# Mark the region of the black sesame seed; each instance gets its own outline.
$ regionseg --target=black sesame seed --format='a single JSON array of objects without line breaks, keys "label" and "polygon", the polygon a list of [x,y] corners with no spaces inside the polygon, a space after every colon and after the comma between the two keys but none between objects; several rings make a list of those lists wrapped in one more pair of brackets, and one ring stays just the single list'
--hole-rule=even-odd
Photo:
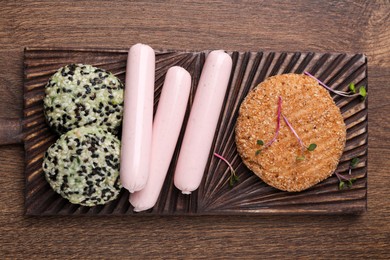
[{"label": "black sesame seed", "polygon": [[74,73],[75,70],[77,66],[76,64],[71,64],[67,66],[70,72],[73,73]]}]

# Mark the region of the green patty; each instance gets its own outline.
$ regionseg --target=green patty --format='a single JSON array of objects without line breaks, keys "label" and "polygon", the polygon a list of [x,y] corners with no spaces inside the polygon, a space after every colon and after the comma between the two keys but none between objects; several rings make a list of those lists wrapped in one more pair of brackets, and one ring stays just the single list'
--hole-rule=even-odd
[{"label": "green patty", "polygon": [[115,134],[119,129],[122,120],[123,106],[123,85],[118,78],[102,69],[97,68],[90,65],[76,64],[71,64],[59,69],[50,79],[45,87],[44,112],[49,125],[60,134],[65,133],[70,130],[82,126],[95,125],[104,127]]},{"label": "green patty", "polygon": [[119,174],[120,142],[118,138],[104,129],[92,126],[88,127],[82,127],[74,129],[60,136],[56,143],[50,146],[45,154],[43,164],[43,169],[46,178],[52,188],[58,193],[72,203],[87,206],[93,206],[106,203],[117,198],[121,188]]}]

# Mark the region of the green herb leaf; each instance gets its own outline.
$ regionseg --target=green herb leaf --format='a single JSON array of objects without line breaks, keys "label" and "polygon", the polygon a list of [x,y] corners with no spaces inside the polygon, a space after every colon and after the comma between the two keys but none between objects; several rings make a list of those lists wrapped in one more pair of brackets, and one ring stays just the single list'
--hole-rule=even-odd
[{"label": "green herb leaf", "polygon": [[261,152],[261,150],[257,150],[255,153],[256,156],[260,154]]},{"label": "green herb leaf", "polygon": [[347,183],[348,188],[351,188],[353,185],[353,181],[354,183],[355,179],[352,179],[348,180],[348,185]]},{"label": "green herb leaf", "polygon": [[230,178],[229,181],[229,186],[232,187],[233,187],[235,182],[233,178]]},{"label": "green herb leaf", "polygon": [[307,150],[312,151],[314,151],[316,149],[317,145],[314,143],[313,143],[309,145],[307,149]]},{"label": "green herb leaf", "polygon": [[354,83],[350,83],[349,88],[352,93],[356,93],[355,84]]},{"label": "green herb leaf", "polygon": [[362,98],[365,99],[367,95],[367,94],[366,90],[364,86],[361,86],[359,89],[359,93]]},{"label": "green herb leaf", "polygon": [[359,158],[355,157],[350,161],[350,167],[356,167],[356,166],[359,162],[360,161]]},{"label": "green herb leaf", "polygon": [[345,183],[342,181],[340,181],[339,184],[339,190],[342,190],[344,187]]},{"label": "green herb leaf", "polygon": [[302,156],[297,156],[296,159],[297,161],[301,161],[305,160],[305,158],[302,154]]},{"label": "green herb leaf", "polygon": [[262,145],[260,146],[264,145],[264,144],[263,140],[257,140],[257,145]]},{"label": "green herb leaf", "polygon": [[233,187],[235,183],[239,181],[239,177],[234,173],[230,176],[229,181],[229,186],[232,188]]}]

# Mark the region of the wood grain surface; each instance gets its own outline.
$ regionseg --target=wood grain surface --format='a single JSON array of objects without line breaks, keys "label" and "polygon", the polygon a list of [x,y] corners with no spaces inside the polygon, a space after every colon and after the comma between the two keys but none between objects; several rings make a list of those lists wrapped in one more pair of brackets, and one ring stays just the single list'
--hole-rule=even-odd
[{"label": "wood grain surface", "polygon": [[1,1],[0,22],[0,118],[21,118],[23,107],[23,47],[72,47],[125,48],[137,42],[147,43],[157,49],[203,50],[208,49],[218,49],[248,51],[295,51],[365,53],[368,59],[369,98],[368,211],[361,216],[248,216],[156,217],[134,216],[112,217],[25,217],[24,212],[24,150],[22,145],[4,145],[0,147],[0,259],[11,259],[74,258],[78,259],[115,258],[151,259],[160,258],[208,258],[212,259],[241,258],[347,258],[390,259],[390,221],[389,182],[390,108],[388,83],[390,79],[390,1],[299,1],[109,1],[57,1]]}]

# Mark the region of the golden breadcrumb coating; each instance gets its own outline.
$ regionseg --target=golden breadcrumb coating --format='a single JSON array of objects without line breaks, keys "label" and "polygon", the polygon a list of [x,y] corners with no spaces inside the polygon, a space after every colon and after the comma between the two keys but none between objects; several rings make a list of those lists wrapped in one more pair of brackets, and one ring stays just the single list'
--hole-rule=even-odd
[{"label": "golden breadcrumb coating", "polygon": [[[301,74],[284,74],[271,77],[261,83],[249,93],[241,105],[235,131],[235,139],[238,152],[246,166],[268,184],[278,189],[286,191],[301,191],[309,188],[327,178],[334,172],[344,149],[346,138],[346,127],[340,111],[326,89],[320,86],[316,80]],[[263,140],[265,144],[272,139],[276,131],[278,100],[278,96],[282,96],[282,113],[292,125],[307,148],[312,142],[318,145],[314,151],[303,151],[297,139],[281,117],[280,122],[280,131],[277,139],[273,144],[256,155],[256,151],[263,147],[257,144],[257,140]],[[297,160],[297,156],[304,154],[305,160]]]}]

